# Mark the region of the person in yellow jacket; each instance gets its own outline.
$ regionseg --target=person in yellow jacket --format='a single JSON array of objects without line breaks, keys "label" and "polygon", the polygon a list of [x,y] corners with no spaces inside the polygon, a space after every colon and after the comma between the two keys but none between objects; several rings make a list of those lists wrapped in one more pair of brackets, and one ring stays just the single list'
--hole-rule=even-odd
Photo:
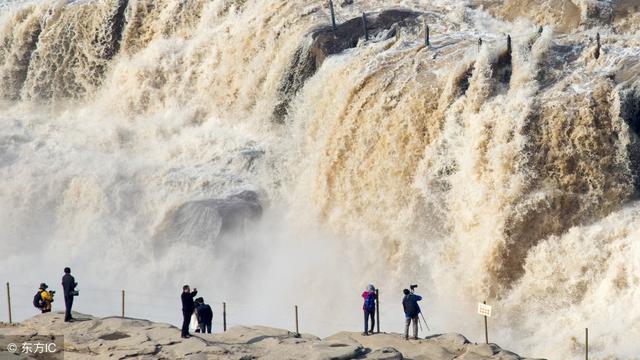
[{"label": "person in yellow jacket", "polygon": [[52,291],[47,291],[48,286],[44,283],[41,283],[38,291],[40,296],[40,304],[41,306],[39,307],[43,313],[51,312],[52,307],[51,304],[54,300],[53,301],[54,292]]}]

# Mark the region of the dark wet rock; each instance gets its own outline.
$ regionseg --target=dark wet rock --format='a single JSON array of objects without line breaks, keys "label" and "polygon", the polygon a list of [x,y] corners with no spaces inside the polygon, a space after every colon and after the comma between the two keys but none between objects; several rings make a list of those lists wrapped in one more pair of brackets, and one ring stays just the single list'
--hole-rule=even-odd
[{"label": "dark wet rock", "polygon": [[[360,38],[364,38],[364,31],[361,17],[357,17],[337,25],[335,32],[330,25],[324,26],[311,31],[304,44],[295,53],[290,66],[286,72],[278,90],[280,99],[274,110],[273,114],[275,121],[282,123],[288,113],[289,103],[303,86],[307,79],[313,76],[328,56],[340,53],[348,49],[356,47]],[[393,9],[375,13],[367,13],[367,27],[370,38],[378,38],[382,35],[382,40],[395,36],[397,28],[413,24],[421,14],[417,12],[406,10]]]},{"label": "dark wet rock", "polygon": [[470,85],[470,79],[472,75],[475,68],[475,64],[470,64],[464,72],[461,72],[455,80],[456,88],[457,89],[456,96],[461,96],[465,94],[468,89]]},{"label": "dark wet rock", "polygon": [[621,116],[627,123],[635,133],[640,135],[640,86],[635,89],[629,89],[621,91],[621,100],[622,104],[621,109]]},{"label": "dark wet rock", "polygon": [[103,340],[112,341],[124,339],[129,337],[131,336],[125,333],[116,331],[116,332],[111,333],[100,336],[99,339]]},{"label": "dark wet rock", "polygon": [[[117,5],[114,10],[114,12],[110,20],[111,34],[111,38],[109,44],[110,46],[105,49],[105,55],[104,53],[106,59],[112,59],[118,52],[120,47],[120,43],[122,38],[123,31],[126,24],[125,12],[128,6],[129,0],[118,0]],[[99,40],[96,36],[97,42]]]},{"label": "dark wet rock", "polygon": [[509,35],[505,40],[504,47],[504,51],[501,52],[496,60],[492,65],[492,78],[497,81],[503,84],[507,84],[510,82],[512,71],[512,50],[511,39]]},{"label": "dark wet rock", "polygon": [[343,0],[340,5],[341,7],[345,7],[351,5],[353,5],[354,1],[355,0]]},{"label": "dark wet rock", "polygon": [[635,87],[625,89],[620,91],[621,105],[620,110],[621,116],[635,134],[636,136],[630,136],[630,142],[627,150],[629,155],[630,167],[633,176],[636,195],[640,195],[640,139],[637,135],[640,135],[640,84]]},{"label": "dark wet rock", "polygon": [[222,236],[231,234],[244,229],[247,223],[258,219],[262,213],[262,207],[257,193],[253,191],[245,191],[222,199],[211,199],[186,202],[168,213],[159,228],[154,237],[159,245],[167,245],[174,242],[185,242],[197,244],[215,243]]}]

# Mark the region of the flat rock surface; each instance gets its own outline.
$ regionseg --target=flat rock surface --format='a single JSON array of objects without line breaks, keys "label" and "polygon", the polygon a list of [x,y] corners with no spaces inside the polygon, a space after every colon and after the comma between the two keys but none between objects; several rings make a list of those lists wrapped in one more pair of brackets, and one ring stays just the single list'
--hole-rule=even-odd
[{"label": "flat rock surface", "polygon": [[[0,335],[64,335],[65,359],[109,358],[114,359],[136,358],[141,359],[230,359],[239,360],[262,359],[284,360],[292,359],[335,360],[364,359],[391,360],[411,359],[418,360],[474,360],[487,359],[514,360],[523,358],[494,344],[472,344],[461,334],[438,334],[424,339],[405,341],[402,335],[384,333],[367,336],[351,332],[341,332],[324,339],[308,334],[297,335],[289,331],[261,326],[238,326],[218,334],[196,334],[188,339],[181,339],[179,329],[169,324],[155,323],[148,320],[116,317],[98,318],[77,313],[73,315],[78,321],[64,324],[62,313],[50,313],[35,316],[18,324],[9,325],[0,323]],[[7,352],[0,352],[0,359],[17,357],[7,357]]]}]

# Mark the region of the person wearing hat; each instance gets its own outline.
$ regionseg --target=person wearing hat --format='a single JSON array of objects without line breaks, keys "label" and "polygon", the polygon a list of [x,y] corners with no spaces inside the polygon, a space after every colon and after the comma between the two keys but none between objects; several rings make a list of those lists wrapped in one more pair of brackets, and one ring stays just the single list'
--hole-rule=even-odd
[{"label": "person wearing hat", "polygon": [[[376,303],[377,299],[375,287],[370,283],[362,294],[362,298],[364,299],[363,309],[364,315],[364,332],[361,334],[365,336],[374,333]],[[369,319],[371,320],[370,331],[368,327]]]},{"label": "person wearing hat", "polygon": [[47,292],[48,286],[46,283],[41,283],[38,290],[40,297],[40,308],[42,313],[46,313],[51,312],[52,307],[51,304],[53,301],[53,296],[52,292],[48,291]]},{"label": "person wearing hat", "polygon": [[419,315],[421,311],[418,301],[422,301],[422,297],[413,293],[413,292],[408,289],[404,289],[403,292],[404,297],[403,298],[402,303],[405,315],[405,331],[404,335],[405,341],[409,339],[409,329],[411,322],[413,325],[413,339],[416,340],[418,339],[418,329]]}]

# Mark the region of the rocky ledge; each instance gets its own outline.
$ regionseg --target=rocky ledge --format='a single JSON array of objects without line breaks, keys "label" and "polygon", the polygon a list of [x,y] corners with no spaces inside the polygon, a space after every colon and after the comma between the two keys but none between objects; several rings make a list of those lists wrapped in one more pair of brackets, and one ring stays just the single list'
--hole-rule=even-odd
[{"label": "rocky ledge", "polygon": [[[312,335],[304,334],[298,336],[290,331],[260,326],[245,326],[233,327],[224,333],[212,334],[196,334],[188,339],[181,339],[179,329],[171,325],[140,319],[114,317],[100,318],[79,314],[74,314],[79,321],[71,323],[63,323],[63,313],[49,313],[35,316],[18,324],[0,324],[0,338],[6,335],[20,335],[33,338],[51,334],[64,336],[65,359],[109,358],[114,359],[134,358],[139,359],[228,359],[239,360],[262,359],[284,360],[289,359],[341,360],[356,359],[399,360],[404,359],[427,360],[439,360],[524,359],[516,354],[502,349],[494,344],[473,344],[460,334],[441,334],[431,336],[425,339],[405,341],[400,334],[384,333],[366,336],[350,332],[342,332],[323,339]],[[0,358],[9,354],[0,352]]]}]

